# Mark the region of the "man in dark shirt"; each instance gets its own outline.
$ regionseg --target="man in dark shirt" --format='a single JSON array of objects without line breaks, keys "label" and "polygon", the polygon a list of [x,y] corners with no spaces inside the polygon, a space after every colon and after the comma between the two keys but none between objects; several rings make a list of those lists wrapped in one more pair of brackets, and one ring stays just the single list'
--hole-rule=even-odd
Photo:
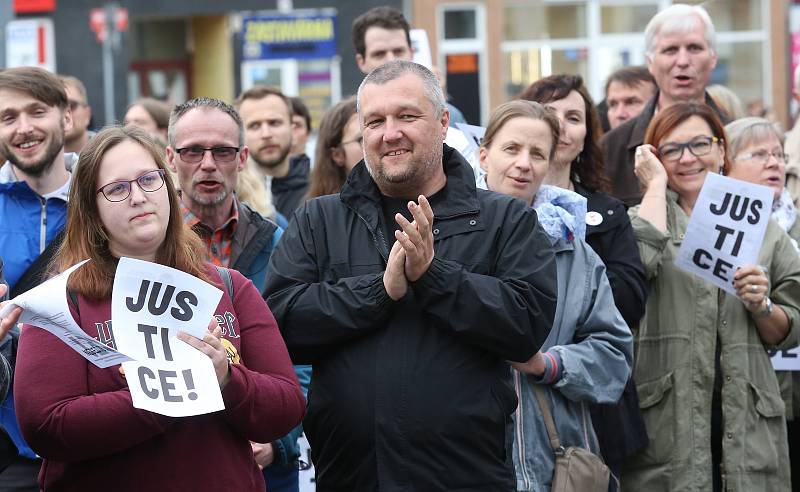
[{"label": "man in dark shirt", "polygon": [[362,82],[357,98],[366,159],[355,166],[340,194],[311,199],[298,210],[273,255],[267,282],[267,298],[295,363],[313,363],[314,371],[305,427],[313,452],[318,490],[446,490],[475,491],[511,490],[516,486],[511,454],[511,415],[517,404],[506,360],[526,361],[538,350],[549,332],[554,315],[556,279],[554,255],[532,209],[512,197],[476,189],[473,171],[459,153],[443,144],[450,117],[437,79],[429,70],[412,62],[396,59],[373,70]]}]

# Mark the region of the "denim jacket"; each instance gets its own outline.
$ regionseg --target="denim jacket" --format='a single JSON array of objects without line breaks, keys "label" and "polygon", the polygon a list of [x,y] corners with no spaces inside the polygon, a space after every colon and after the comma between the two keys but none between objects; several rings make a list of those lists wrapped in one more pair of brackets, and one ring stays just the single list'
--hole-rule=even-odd
[{"label": "denim jacket", "polygon": [[632,361],[632,334],[616,307],[603,263],[580,236],[586,227],[582,220],[571,221],[570,216],[583,219],[586,211],[585,199],[569,191],[542,187],[534,204],[542,224],[550,236],[555,249],[558,277],[557,309],[553,328],[541,350],[545,355],[547,369],[541,378],[512,371],[519,404],[514,414],[515,435],[513,453],[518,491],[550,491],[555,459],[532,385],[537,384],[545,388],[561,443],[564,447],[579,446],[600,454],[589,414],[588,403],[614,403],[620,397],[631,371]]}]

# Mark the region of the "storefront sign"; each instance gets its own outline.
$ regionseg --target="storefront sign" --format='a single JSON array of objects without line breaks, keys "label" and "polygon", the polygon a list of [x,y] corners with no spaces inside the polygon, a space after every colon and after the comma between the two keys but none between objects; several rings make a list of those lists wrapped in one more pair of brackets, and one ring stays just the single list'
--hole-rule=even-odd
[{"label": "storefront sign", "polygon": [[305,15],[266,16],[244,17],[243,22],[243,56],[244,60],[297,59],[308,59],[331,58],[337,55],[336,36],[336,15]]}]

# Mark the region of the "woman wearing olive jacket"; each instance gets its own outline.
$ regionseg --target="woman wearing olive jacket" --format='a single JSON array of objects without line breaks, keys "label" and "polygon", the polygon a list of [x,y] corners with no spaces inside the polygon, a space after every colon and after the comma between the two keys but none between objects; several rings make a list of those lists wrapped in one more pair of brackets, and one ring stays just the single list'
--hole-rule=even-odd
[{"label": "woman wearing olive jacket", "polygon": [[784,416],[785,409],[766,349],[773,346],[786,347],[795,343],[800,301],[800,261],[788,236],[770,219],[756,265],[742,266],[734,275],[735,296],[674,265],[693,208],[707,173],[729,169],[725,132],[717,116],[706,106],[679,103],[659,112],[649,126],[644,145],[637,150],[636,172],[646,189],[641,205],[629,211],[651,288],[644,318],[635,335],[634,378],[651,443],[628,463],[622,474],[622,490],[673,491],[788,491],[790,486],[787,437]]}]

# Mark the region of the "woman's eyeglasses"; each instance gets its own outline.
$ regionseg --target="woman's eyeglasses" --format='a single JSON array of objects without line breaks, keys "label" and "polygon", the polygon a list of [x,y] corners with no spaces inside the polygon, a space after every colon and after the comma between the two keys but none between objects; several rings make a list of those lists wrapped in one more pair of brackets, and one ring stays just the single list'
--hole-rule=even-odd
[{"label": "woman's eyeglasses", "polygon": [[105,198],[111,202],[118,202],[126,200],[131,195],[132,185],[135,181],[144,192],[154,192],[162,188],[165,182],[164,177],[165,170],[161,169],[146,172],[133,180],[111,182],[99,188],[96,193],[102,193]]},{"label": "woman's eyeglasses", "polygon": [[770,156],[774,157],[778,163],[784,163],[787,159],[787,155],[781,149],[770,151],[763,149],[745,154],[740,154],[735,157],[735,160],[752,160],[759,164],[764,164],[768,162]]},{"label": "woman's eyeglasses", "polygon": [[710,153],[714,143],[721,141],[717,137],[699,136],[687,142],[681,143],[668,143],[662,146],[657,149],[659,157],[664,161],[668,161],[673,162],[681,159],[686,148],[690,153],[696,157],[701,157]]}]

